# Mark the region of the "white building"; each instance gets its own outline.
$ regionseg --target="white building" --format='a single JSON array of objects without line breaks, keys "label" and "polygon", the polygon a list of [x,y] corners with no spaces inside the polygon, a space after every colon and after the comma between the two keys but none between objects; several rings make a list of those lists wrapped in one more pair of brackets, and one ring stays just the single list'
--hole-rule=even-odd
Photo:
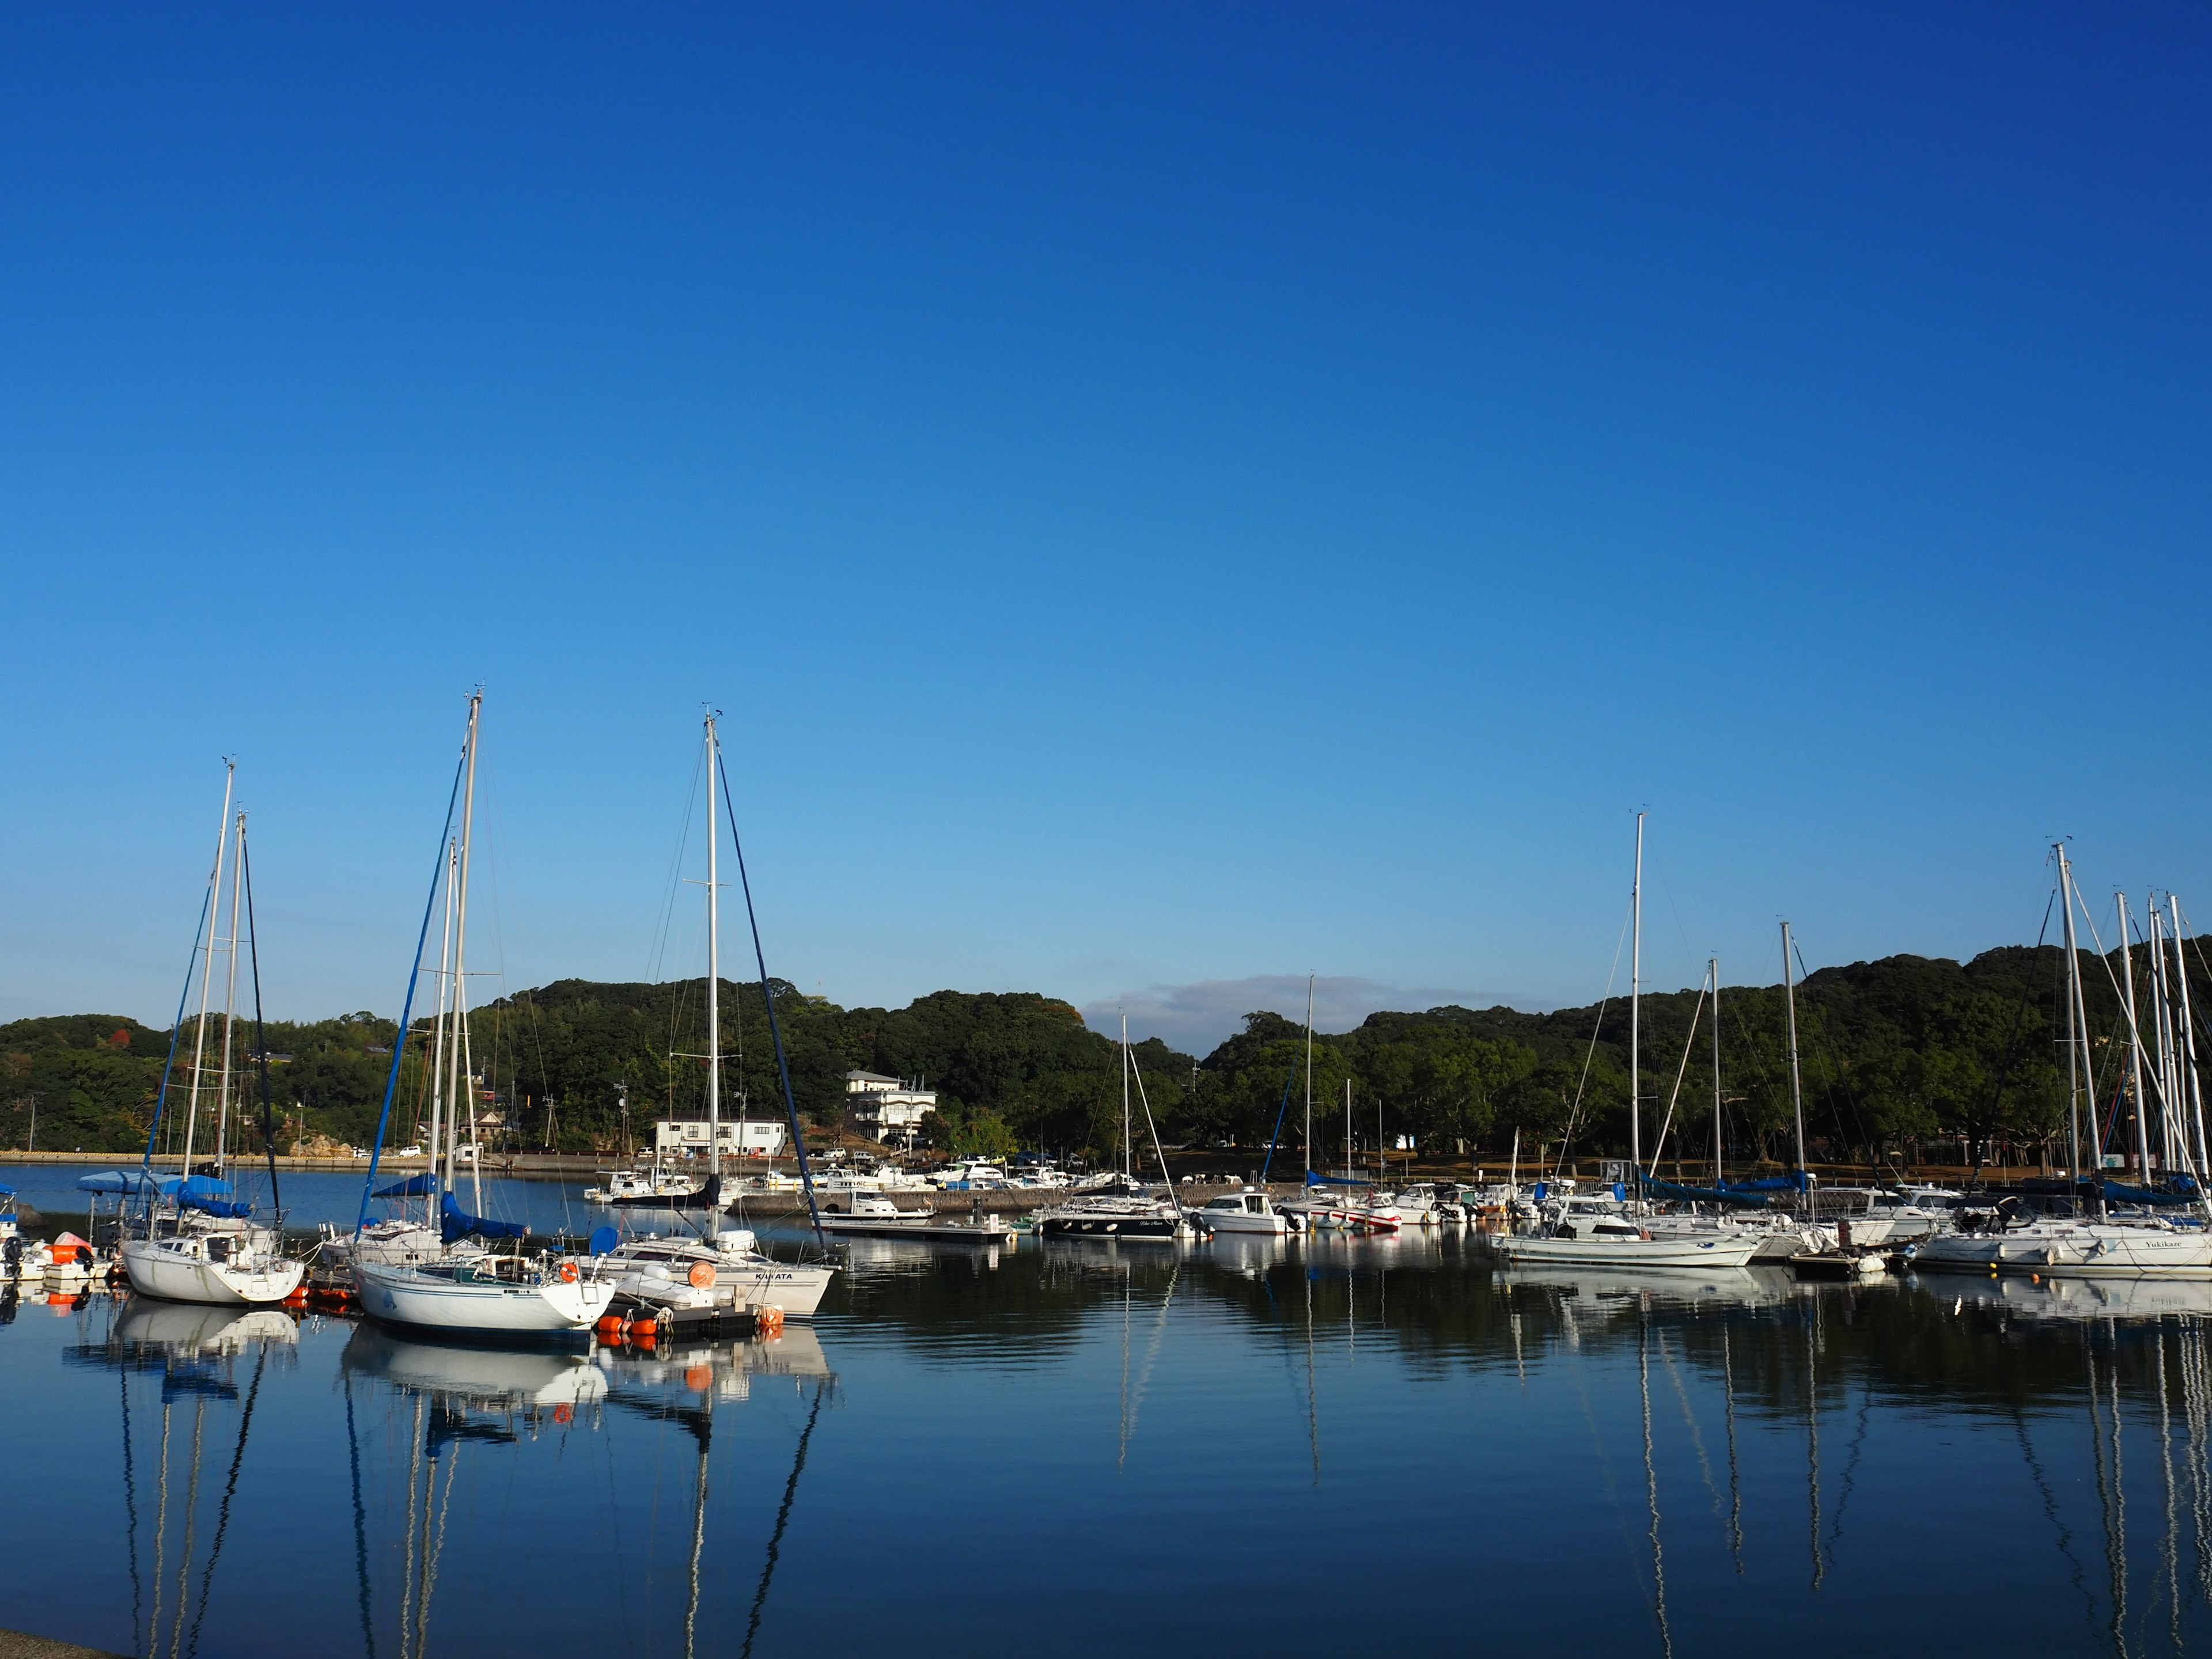
[{"label": "white building", "polygon": [[[787,1144],[787,1124],[774,1120],[722,1120],[716,1139],[722,1157],[774,1158],[782,1155]],[[709,1123],[703,1119],[659,1120],[655,1125],[657,1150],[663,1154],[705,1153],[709,1143]]]},{"label": "white building", "polygon": [[848,1104],[855,1124],[873,1140],[886,1143],[895,1140],[911,1144],[923,1116],[936,1109],[937,1093],[906,1084],[905,1080],[860,1070],[847,1073]]}]

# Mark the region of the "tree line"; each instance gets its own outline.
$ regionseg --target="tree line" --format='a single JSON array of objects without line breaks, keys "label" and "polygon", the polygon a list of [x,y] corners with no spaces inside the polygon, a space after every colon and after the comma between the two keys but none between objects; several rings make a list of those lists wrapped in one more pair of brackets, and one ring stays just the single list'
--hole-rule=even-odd
[{"label": "tree line", "polygon": [[[1279,1131],[1277,1168],[1300,1165],[1308,1087],[1315,1105],[1313,1167],[1333,1167],[1349,1154],[1370,1164],[1379,1147],[1496,1166],[1518,1145],[1524,1161],[1623,1154],[1629,1145],[1627,1006],[1620,1000],[1536,1014],[1501,1006],[1375,1013],[1353,1030],[1314,1036],[1310,1069],[1304,1028],[1264,1011],[1201,1059],[1151,1038],[1133,1048],[1141,1092],[1166,1143],[1262,1155]],[[1905,956],[1819,970],[1796,987],[1798,1049],[1809,1152],[1816,1162],[2062,1159],[2067,1118],[2062,951],[2003,946],[1964,963]],[[927,1139],[942,1152],[1117,1155],[1123,1127],[1119,1048],[1063,1000],[1036,994],[937,992],[897,1009],[841,1006],[774,981],[720,986],[725,1110],[781,1116],[782,1096],[767,1009],[773,999],[793,1098],[814,1128],[850,1128],[848,1071],[898,1076],[939,1091]],[[647,984],[560,981],[474,1010],[467,1039],[480,1113],[505,1146],[608,1153],[649,1139],[652,1120],[704,1110],[704,980]],[[0,1141],[50,1150],[131,1152],[143,1147],[171,1035],[118,1017],[77,1014],[0,1026]],[[396,1022],[361,1012],[320,1022],[270,1022],[265,1029],[281,1150],[307,1135],[364,1146],[374,1137],[389,1076]],[[1729,1170],[1795,1161],[1784,990],[1775,986],[1723,990],[1719,1025],[1722,1157]],[[1694,989],[1643,998],[1638,1087],[1646,1156],[1707,1171],[1714,1156],[1712,1006]],[[2118,957],[2081,954],[2100,1141],[2114,1143],[2127,1035]],[[424,1133],[432,1019],[416,1021],[396,1086],[386,1145],[403,1146]],[[250,1026],[242,1022],[232,1060],[250,1121],[239,1144],[261,1146]],[[182,1030],[165,1143],[179,1131],[194,1029]],[[2192,1001],[2212,1015],[2212,979],[2193,939],[2185,945]],[[2138,945],[2133,966],[2147,1030],[2148,962]],[[210,1098],[220,1027],[211,1027],[202,1083]],[[1148,1136],[1137,1113],[1139,1164]]]}]

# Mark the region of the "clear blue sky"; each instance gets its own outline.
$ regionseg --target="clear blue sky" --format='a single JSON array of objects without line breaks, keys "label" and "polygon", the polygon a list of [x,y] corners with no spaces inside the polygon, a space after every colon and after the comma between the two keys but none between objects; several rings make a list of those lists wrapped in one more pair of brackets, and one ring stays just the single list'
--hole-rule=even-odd
[{"label": "clear blue sky", "polygon": [[1317,970],[1338,1012],[1444,998],[1577,1002],[1600,992],[1626,905],[1632,811],[1651,811],[1650,977],[1687,984],[1714,947],[1737,982],[1777,977],[1774,918],[1790,915],[1814,964],[1902,951],[1963,955],[2035,933],[2048,836],[2070,833],[2088,890],[2172,884],[2212,919],[2207,779],[2212,13],[2184,8],[1266,6],[15,7],[0,17],[0,1016],[93,1008],[167,1020],[197,912],[228,751],[252,811],[271,1010],[396,1009],[469,686],[486,684],[487,858],[505,983],[646,975],[705,698],[725,707],[774,969],[850,1005],[950,988],[1043,989],[1198,1041]]}]

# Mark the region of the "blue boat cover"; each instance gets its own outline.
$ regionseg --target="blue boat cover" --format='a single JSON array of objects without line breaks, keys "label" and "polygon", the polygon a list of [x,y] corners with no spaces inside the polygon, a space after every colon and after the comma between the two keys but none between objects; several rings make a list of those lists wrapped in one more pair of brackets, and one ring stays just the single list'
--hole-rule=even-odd
[{"label": "blue boat cover", "polygon": [[2186,1175],[2178,1177],[2173,1188],[2153,1188],[2124,1184],[2107,1179],[2103,1183],[2103,1194],[2106,1201],[2159,1206],[2176,1206],[2200,1202],[2203,1195]]},{"label": "blue boat cover", "polygon": [[1642,1184],[1643,1191],[1650,1197],[1683,1202],[1701,1202],[1745,1207],[1765,1207],[1770,1203],[1771,1193],[1741,1186],[1709,1188],[1691,1186],[1647,1178]]},{"label": "blue boat cover", "polygon": [[475,1236],[488,1238],[521,1238],[526,1236],[527,1229],[522,1224],[497,1222],[470,1215],[460,1209],[452,1194],[444,1194],[441,1209],[441,1233],[444,1242],[450,1244],[467,1237]]},{"label": "blue boat cover", "polygon": [[180,1178],[173,1176],[152,1176],[141,1171],[106,1171],[80,1177],[76,1183],[78,1190],[98,1194],[118,1194],[150,1190],[165,1194],[171,1192],[180,1183]]},{"label": "blue boat cover", "polygon": [[1372,1181],[1330,1176],[1309,1170],[1304,1176],[1308,1187],[1323,1185],[1353,1187],[1370,1187],[1376,1184]]},{"label": "blue boat cover", "polygon": [[380,1199],[429,1195],[439,1190],[436,1176],[426,1171],[374,1192],[374,1196]]}]

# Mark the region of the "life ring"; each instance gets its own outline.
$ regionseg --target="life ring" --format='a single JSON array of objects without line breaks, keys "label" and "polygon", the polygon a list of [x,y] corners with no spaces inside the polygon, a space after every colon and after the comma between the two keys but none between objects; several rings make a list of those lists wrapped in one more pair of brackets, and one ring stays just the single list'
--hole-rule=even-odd
[{"label": "life ring", "polygon": [[578,1267],[573,1261],[563,1261],[560,1265],[558,1272],[560,1279],[565,1283],[573,1283],[578,1279]]},{"label": "life ring", "polygon": [[716,1282],[716,1269],[712,1263],[701,1261],[692,1264],[688,1275],[689,1283],[695,1288],[702,1291],[711,1289]]}]

